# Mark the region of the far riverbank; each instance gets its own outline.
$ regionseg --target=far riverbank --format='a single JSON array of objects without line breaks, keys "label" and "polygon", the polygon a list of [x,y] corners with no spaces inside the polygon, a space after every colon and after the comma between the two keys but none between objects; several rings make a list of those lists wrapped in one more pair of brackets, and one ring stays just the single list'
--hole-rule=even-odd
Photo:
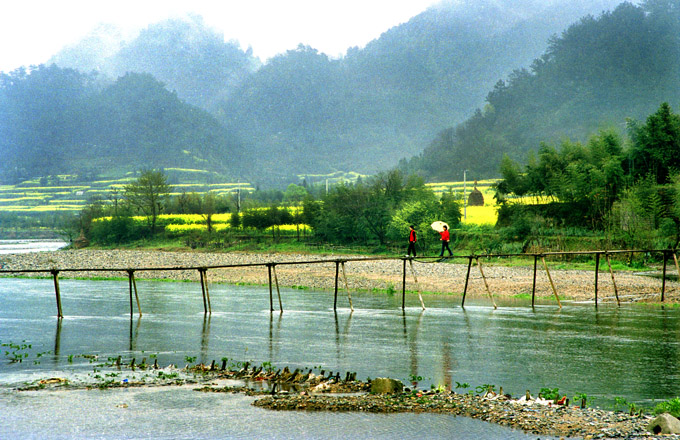
[{"label": "far riverbank", "polygon": [[[330,260],[359,258],[363,256],[338,254],[324,255],[231,252],[227,253],[150,251],[146,250],[91,250],[86,249],[20,254],[7,254],[0,256],[3,270],[52,269],[149,268],[204,267],[223,265],[246,265],[289,262],[301,262],[297,264],[277,265],[275,270],[280,287],[333,290],[335,286],[335,262]],[[465,258],[439,262],[428,260],[415,260],[413,265],[416,273],[416,278],[407,264],[406,289],[410,293],[419,290],[426,293],[462,295],[468,266]],[[403,261],[396,256],[393,260],[349,261],[344,265],[350,291],[370,291],[401,292],[403,276]],[[492,296],[502,298],[531,295],[533,283],[533,267],[508,267],[482,260],[483,270]],[[594,272],[585,270],[561,270],[551,269],[550,274],[561,300],[594,301]],[[659,302],[662,285],[660,279],[626,272],[615,272],[615,282],[621,301]],[[269,282],[267,266],[247,266],[221,269],[209,269],[208,281],[236,284],[265,285]],[[169,270],[165,271],[135,271],[137,279],[163,279],[181,281],[199,281],[199,273],[195,270]],[[467,292],[468,298],[489,297],[479,267],[472,266]],[[599,301],[614,301],[614,284],[606,266],[601,268],[598,283]],[[546,299],[555,298],[546,271],[538,269],[536,280],[536,297]],[[60,273],[61,278],[78,277],[92,278],[127,277],[126,272],[107,272],[87,271]],[[676,281],[666,280],[666,302],[680,302],[680,284]],[[329,262],[312,264],[303,263],[316,260]],[[340,273],[340,289],[344,289],[344,281]]]}]

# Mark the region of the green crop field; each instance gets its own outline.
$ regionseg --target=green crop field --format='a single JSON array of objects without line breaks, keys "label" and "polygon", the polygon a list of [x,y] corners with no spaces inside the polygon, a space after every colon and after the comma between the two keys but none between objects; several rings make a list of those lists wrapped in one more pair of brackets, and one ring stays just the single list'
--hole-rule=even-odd
[{"label": "green crop field", "polygon": [[[110,199],[114,193],[120,194],[126,185],[135,180],[134,176],[96,180],[89,182],[81,182],[76,175],[57,175],[23,181],[15,185],[0,185],[0,211],[17,213],[74,212],[81,210],[89,201],[96,198],[104,200]],[[220,195],[224,195],[235,192],[239,189],[243,191],[254,191],[252,184],[245,182],[219,182],[220,176],[201,170],[193,170],[172,168],[164,170],[170,181],[174,195],[193,192],[200,194],[211,192]]]}]

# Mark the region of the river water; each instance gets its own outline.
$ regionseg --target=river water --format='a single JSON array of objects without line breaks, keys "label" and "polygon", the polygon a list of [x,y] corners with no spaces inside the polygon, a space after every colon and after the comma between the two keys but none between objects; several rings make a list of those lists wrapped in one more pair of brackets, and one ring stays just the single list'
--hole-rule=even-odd
[{"label": "river water", "polygon": [[21,239],[0,239],[0,254],[20,253],[24,253],[44,251],[55,251],[69,244],[60,240]]},{"label": "river water", "polygon": [[[309,414],[271,412],[251,407],[251,397],[197,393],[188,388],[121,389],[101,391],[16,392],[16,386],[47,377],[82,377],[97,375],[88,356],[156,359],[160,365],[218,361],[225,357],[233,361],[270,362],[273,366],[357,373],[358,378],[392,377],[408,383],[416,378],[419,387],[470,385],[470,389],[489,383],[517,396],[529,389],[535,396],[542,387],[557,388],[569,397],[585,392],[593,405],[611,408],[616,397],[647,406],[680,395],[680,309],[654,306],[598,307],[567,303],[561,310],[553,305],[540,305],[533,309],[524,301],[500,301],[497,311],[485,301],[467,301],[464,309],[459,306],[460,298],[425,297],[426,310],[421,310],[417,298],[407,298],[407,309],[402,313],[400,297],[381,294],[353,294],[354,312],[350,311],[346,297],[340,297],[334,314],[332,292],[282,289],[282,314],[274,292],[275,313],[271,313],[268,288],[210,284],[212,313],[206,316],[199,283],[137,281],[143,317],[131,316],[127,281],[60,280],[64,319],[58,321],[52,280],[1,278],[0,283],[0,343],[31,346],[0,355],[0,412],[7,423],[0,424],[0,438],[294,438],[537,438],[524,433],[465,418],[440,415]],[[22,362],[10,362],[17,352],[26,356]]]}]

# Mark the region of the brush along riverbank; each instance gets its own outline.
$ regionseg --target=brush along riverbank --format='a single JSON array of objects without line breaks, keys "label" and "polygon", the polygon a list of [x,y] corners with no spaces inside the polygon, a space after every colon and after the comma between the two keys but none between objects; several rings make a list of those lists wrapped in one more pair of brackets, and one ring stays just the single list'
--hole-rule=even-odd
[{"label": "brush along riverbank", "polygon": [[[144,251],[134,250],[92,250],[84,249],[22,254],[8,254],[0,256],[3,270],[52,269],[89,269],[179,267],[202,267],[206,266],[295,262],[300,264],[275,265],[275,269],[279,285],[285,287],[333,290],[335,285],[335,261],[307,265],[302,262],[322,260],[340,260],[362,256],[332,254],[328,255],[249,253],[234,252],[224,253]],[[533,283],[533,261],[527,260],[527,266],[504,267],[500,259],[480,259],[482,271],[473,259],[467,291],[467,298],[488,297],[481,271],[485,276],[490,290],[496,298],[531,295]],[[452,259],[439,262],[431,260],[414,260],[413,265],[416,277],[407,263],[406,288],[409,292],[419,291],[431,293],[459,295],[463,293],[468,266],[467,259]],[[403,276],[403,261],[396,257],[392,260],[348,261],[344,264],[348,286],[351,291],[370,291],[401,292]],[[659,302],[662,284],[660,279],[624,271],[616,271],[613,281],[606,264],[601,264],[598,283],[599,301],[615,301],[614,282],[622,301]],[[550,275],[560,298],[581,301],[594,300],[594,270],[578,270],[550,269]],[[210,269],[207,273],[209,282],[257,285],[267,285],[268,271],[265,265],[216,269]],[[177,270],[145,271],[135,271],[136,279],[156,279],[200,282],[199,273],[195,270]],[[536,298],[555,298],[547,272],[539,265],[536,275]],[[116,278],[127,277],[127,272],[85,272],[60,272],[61,278]],[[680,283],[666,279],[666,302],[680,302]],[[339,288],[344,290],[344,280],[341,273]],[[668,270],[669,274],[675,269],[670,265]],[[34,276],[50,275],[43,273]]]}]

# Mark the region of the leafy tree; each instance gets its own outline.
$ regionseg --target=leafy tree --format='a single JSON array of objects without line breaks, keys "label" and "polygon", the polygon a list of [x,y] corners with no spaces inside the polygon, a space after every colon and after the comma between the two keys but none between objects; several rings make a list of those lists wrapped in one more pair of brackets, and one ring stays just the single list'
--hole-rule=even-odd
[{"label": "leafy tree", "polygon": [[161,170],[142,170],[139,177],[133,182],[124,187],[125,195],[126,200],[134,207],[140,211],[146,216],[148,225],[152,235],[156,233],[156,225],[157,219],[163,209],[163,205],[171,191],[171,187],[167,182],[167,177]]},{"label": "leafy tree", "polygon": [[647,118],[646,124],[639,126],[634,126],[632,134],[634,145],[631,154],[633,176],[643,176],[649,173],[655,176],[657,184],[667,183],[672,172],[680,170],[680,115],[673,113],[668,103],[662,103],[659,109]]},{"label": "leafy tree", "polygon": [[300,186],[293,183],[290,183],[284,193],[283,201],[287,203],[298,203],[303,201],[308,194],[307,190],[304,186]]}]

